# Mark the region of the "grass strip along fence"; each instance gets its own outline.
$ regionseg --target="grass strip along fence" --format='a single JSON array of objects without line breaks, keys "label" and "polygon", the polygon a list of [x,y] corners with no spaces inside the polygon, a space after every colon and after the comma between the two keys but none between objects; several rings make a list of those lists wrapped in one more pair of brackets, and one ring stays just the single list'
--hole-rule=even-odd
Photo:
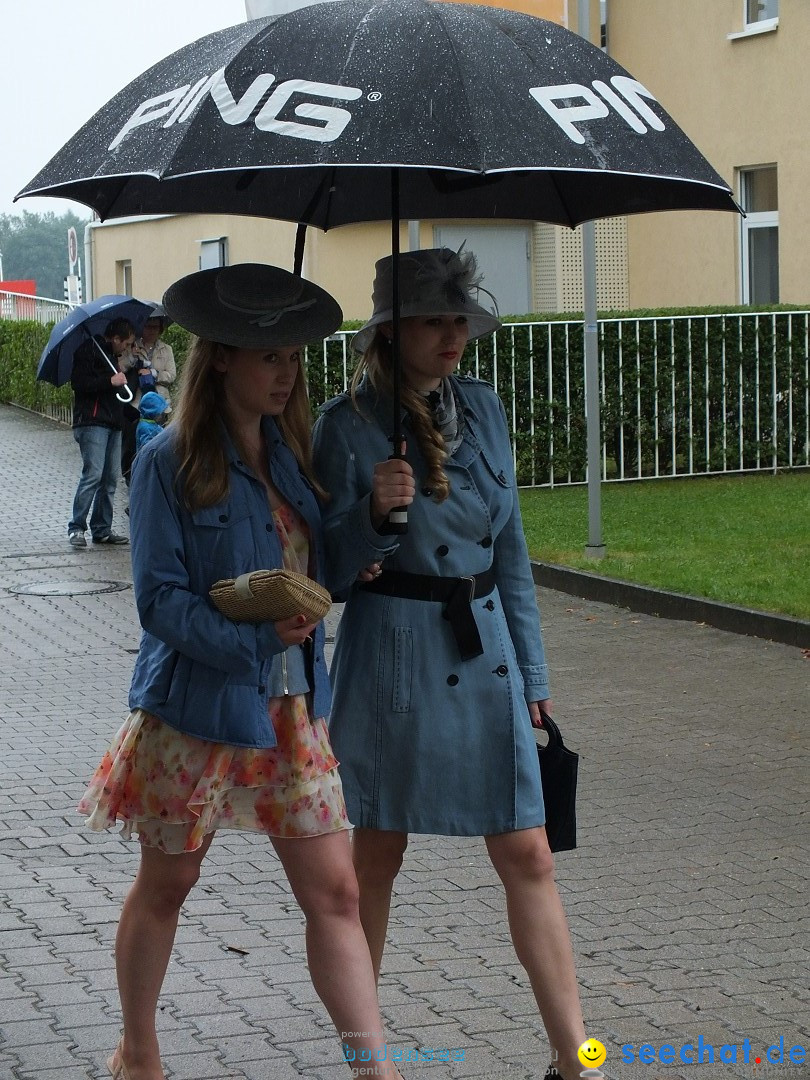
[{"label": "grass strip along fence", "polygon": [[810,616],[810,528],[810,471],[798,471],[776,475],[722,476],[670,480],[628,485],[604,485],[602,502],[604,535],[607,539],[607,557],[596,562],[584,554],[584,541],[587,536],[587,491],[582,487],[520,491],[524,527],[531,558],[638,584],[808,620]]}]

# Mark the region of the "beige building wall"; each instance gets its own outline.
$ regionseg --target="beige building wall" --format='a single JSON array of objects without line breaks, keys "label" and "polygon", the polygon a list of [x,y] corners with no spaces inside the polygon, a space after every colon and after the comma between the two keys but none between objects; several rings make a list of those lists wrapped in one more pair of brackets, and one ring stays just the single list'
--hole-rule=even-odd
[{"label": "beige building wall", "polygon": [[[176,215],[96,224],[91,227],[94,295],[129,292],[144,299],[160,299],[168,285],[180,277],[198,271],[202,242],[220,239],[225,243],[228,263],[258,261],[293,268],[296,225],[281,221],[225,215]],[[337,296],[347,319],[366,318],[369,313],[371,290],[375,261],[390,251],[391,236],[390,225],[383,223],[348,226],[325,233],[313,228],[307,231],[303,273]],[[404,250],[408,245],[408,224],[402,223],[401,244]],[[419,243],[432,244],[430,229],[423,227]]]},{"label": "beige building wall", "polygon": [[[745,0],[608,0],[608,41],[610,54],[647,86],[739,196],[739,169],[776,164],[778,171],[780,301],[804,305],[810,298],[810,247],[808,243],[806,187],[810,164],[807,118],[810,113],[810,81],[807,74],[807,47],[810,40],[810,4],[805,0],[781,0],[777,30],[728,39],[743,30]],[[629,306],[644,307],[741,303],[740,222],[734,215],[715,212],[668,212],[628,218]]]},{"label": "beige building wall", "polygon": [[[220,240],[226,244],[227,262],[267,262],[293,269],[296,225],[273,220],[223,215],[176,215],[97,224],[91,228],[94,296],[110,293],[128,293],[144,299],[159,300],[171,282],[198,269],[202,242]],[[302,273],[336,296],[347,320],[369,317],[375,262],[391,252],[391,225],[386,222],[348,225],[325,233],[317,229],[307,229]],[[543,255],[536,231],[533,246],[533,309],[537,311],[572,310],[582,306],[581,244],[578,232],[545,225],[555,250],[550,260]],[[613,242],[605,245],[604,296],[600,290],[600,306],[620,307],[615,285],[617,272],[622,275],[622,295],[626,296],[625,267],[621,251],[619,272],[610,261],[616,253],[616,240],[623,242],[623,222],[615,221],[598,225]],[[435,226],[463,224],[438,220],[417,222],[416,247],[433,247]],[[403,252],[411,247],[409,222],[400,223],[400,247]],[[481,218],[464,224],[497,229],[499,222]],[[542,292],[549,273],[563,275]]]}]

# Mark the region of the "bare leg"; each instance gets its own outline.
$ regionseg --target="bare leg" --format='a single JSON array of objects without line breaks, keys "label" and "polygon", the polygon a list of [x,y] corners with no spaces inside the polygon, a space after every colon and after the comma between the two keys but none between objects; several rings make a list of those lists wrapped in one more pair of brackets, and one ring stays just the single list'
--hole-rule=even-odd
[{"label": "bare leg", "polygon": [[116,939],[116,967],[124,1024],[123,1055],[131,1080],[163,1080],[155,1022],[158,999],[172,950],[180,910],[189,892],[198,879],[201,864],[213,838],[211,833],[197,851],[172,855],[142,844],[140,869],[124,903]]},{"label": "bare leg", "polygon": [[577,1049],[586,1039],[574,966],[573,953],[566,918],[554,879],[553,857],[548,846],[545,829],[541,827],[485,837],[494,868],[505,886],[510,933],[519,959],[526,970],[552,1047],[556,1054],[555,1064],[565,1080],[578,1078],[582,1067],[577,1058]]},{"label": "bare leg", "polygon": [[[306,938],[308,962],[313,985],[328,1011],[342,1040],[356,1056],[352,1066],[369,1070],[359,1075],[386,1077],[399,1080],[400,1074],[389,1060],[368,947],[359,917],[357,883],[352,864],[348,832],[340,832],[317,837],[272,840],[294,893],[306,917]],[[370,1063],[360,1052],[370,1051]],[[371,1037],[362,1037],[363,1032],[372,1033]]]},{"label": "bare leg", "polygon": [[379,980],[380,969],[385,946],[393,884],[401,867],[408,840],[407,833],[358,828],[354,832],[352,847],[354,864],[360,891],[360,917],[371,955],[375,980]]}]

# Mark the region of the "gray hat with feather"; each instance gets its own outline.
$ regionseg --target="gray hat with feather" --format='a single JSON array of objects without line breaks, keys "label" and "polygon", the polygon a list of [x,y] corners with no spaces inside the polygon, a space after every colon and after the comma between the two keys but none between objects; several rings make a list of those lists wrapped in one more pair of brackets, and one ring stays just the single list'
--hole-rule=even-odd
[{"label": "gray hat with feather", "polygon": [[[482,291],[475,256],[462,250],[455,252],[448,248],[415,250],[399,256],[400,318],[446,314],[466,315],[470,341],[498,329],[501,325],[496,313],[481,306],[471,295],[471,290]],[[359,352],[366,351],[379,325],[392,321],[393,256],[387,256],[377,261],[372,298],[374,310],[371,319],[353,336],[352,347]]]}]

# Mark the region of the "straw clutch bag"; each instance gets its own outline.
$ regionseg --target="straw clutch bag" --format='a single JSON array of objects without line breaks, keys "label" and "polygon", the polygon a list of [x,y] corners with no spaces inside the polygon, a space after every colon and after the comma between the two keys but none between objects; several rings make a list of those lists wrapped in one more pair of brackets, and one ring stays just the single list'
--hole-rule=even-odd
[{"label": "straw clutch bag", "polygon": [[220,611],[229,618],[239,621],[279,621],[301,614],[305,615],[313,622],[321,620],[331,608],[331,597],[328,591],[315,581],[305,575],[287,570],[258,570],[233,579],[224,579],[215,583],[209,591],[211,598]]}]

